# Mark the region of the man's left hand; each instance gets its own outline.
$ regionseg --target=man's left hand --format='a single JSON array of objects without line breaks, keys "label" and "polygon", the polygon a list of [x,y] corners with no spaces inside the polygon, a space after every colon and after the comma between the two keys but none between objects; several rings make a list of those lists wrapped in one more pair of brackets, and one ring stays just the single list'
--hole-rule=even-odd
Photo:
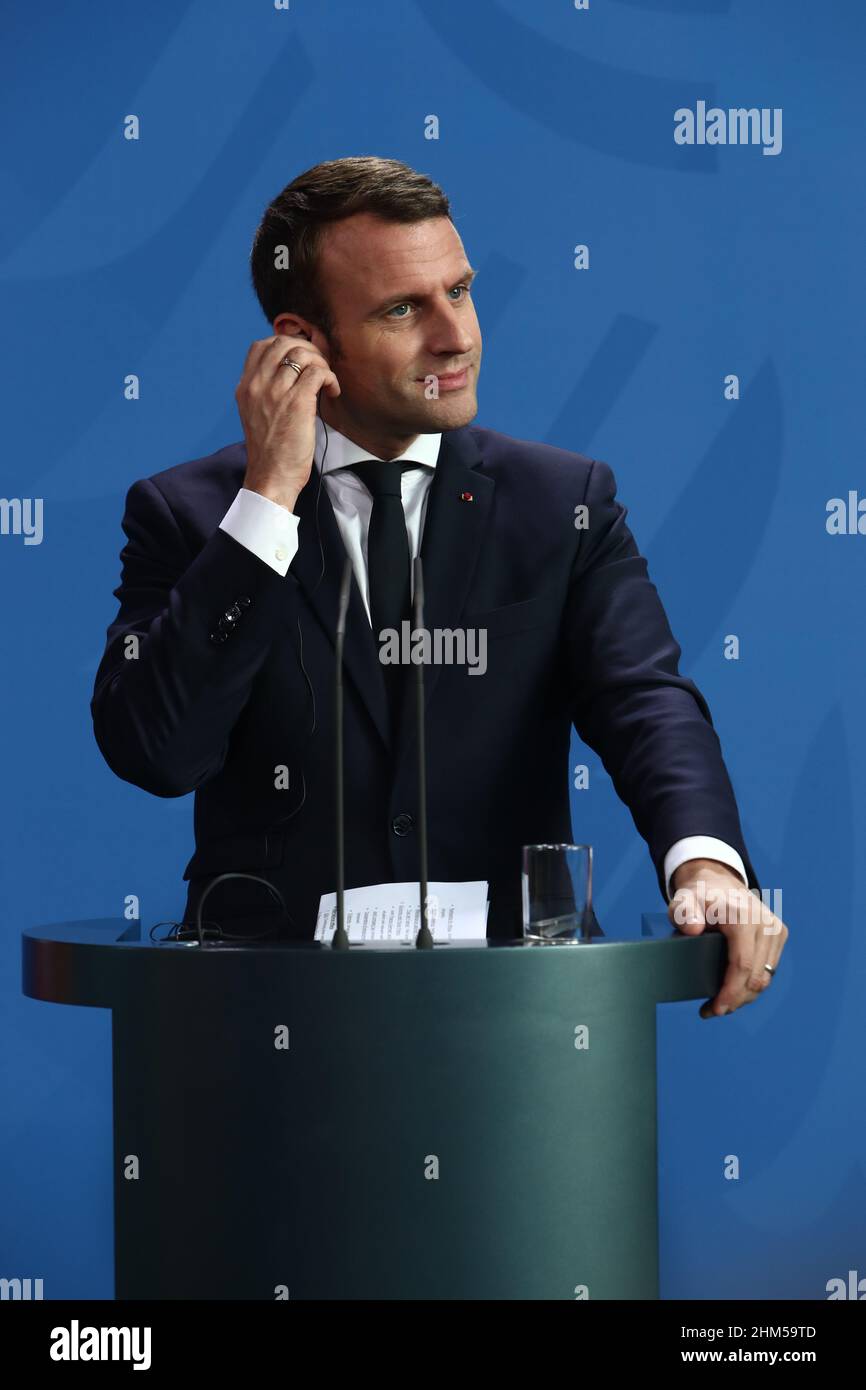
[{"label": "man's left hand", "polygon": [[672,896],[669,908],[670,921],[686,935],[698,935],[707,928],[721,931],[728,941],[728,965],[719,993],[700,1008],[700,1017],[707,1018],[727,1014],[757,999],[773,978],[768,966],[775,972],[788,935],[788,929],[763,901],[749,890],[734,870],[717,860],[687,860],[677,868],[671,880]]}]

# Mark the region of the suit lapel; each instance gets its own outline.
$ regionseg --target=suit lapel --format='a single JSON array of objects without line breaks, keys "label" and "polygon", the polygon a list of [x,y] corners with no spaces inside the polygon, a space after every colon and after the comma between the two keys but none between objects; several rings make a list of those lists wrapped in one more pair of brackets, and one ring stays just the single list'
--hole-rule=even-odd
[{"label": "suit lapel", "polygon": [[[482,459],[467,427],[443,433],[435,473],[428,493],[421,548],[425,596],[425,628],[452,628],[458,626],[488,523],[494,488],[493,480],[477,471]],[[299,549],[290,569],[333,645],[335,634],[340,583],[346,552],[325,485],[319,494],[320,472],[315,465],[308,481],[298,497],[295,510],[299,518]],[[392,748],[386,691],[377,645],[353,572],[344,649],[344,668],[362,699],[386,748]],[[411,666],[396,746],[402,753],[415,739],[413,676],[416,667]],[[425,704],[429,701],[440,670],[435,666],[424,667]],[[472,502],[461,500],[461,494],[471,494]]]}]

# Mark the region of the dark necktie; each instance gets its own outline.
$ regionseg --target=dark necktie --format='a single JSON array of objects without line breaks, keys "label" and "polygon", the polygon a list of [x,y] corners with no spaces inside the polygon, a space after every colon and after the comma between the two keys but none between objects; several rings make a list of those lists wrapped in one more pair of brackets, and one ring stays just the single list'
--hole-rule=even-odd
[{"label": "dark necktie", "polygon": [[[401,491],[401,475],[412,463],[368,459],[349,466],[361,479],[374,498],[367,539],[367,559],[372,629],[379,649],[381,630],[394,628],[400,638],[402,621],[411,617],[410,550]],[[407,673],[403,665],[383,663],[382,668],[391,711],[392,729],[396,727]]]}]

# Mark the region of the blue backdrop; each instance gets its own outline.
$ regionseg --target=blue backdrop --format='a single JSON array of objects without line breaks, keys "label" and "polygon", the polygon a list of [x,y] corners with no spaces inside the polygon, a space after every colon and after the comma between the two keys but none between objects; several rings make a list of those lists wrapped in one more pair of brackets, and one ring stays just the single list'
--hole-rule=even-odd
[{"label": "blue backdrop", "polygon": [[[20,928],[38,921],[122,915],[125,895],[139,894],[144,927],[182,911],[181,873],[192,848],[192,797],[161,801],[118,781],[102,762],[91,733],[88,703],[118,580],[123,498],[131,481],[242,438],[233,395],[249,342],[269,332],[247,281],[250,240],[266,203],[298,173],[320,160],[368,152],[402,159],[444,185],[470,260],[481,270],[475,298],[485,342],[477,423],[607,460],[692,675],[708,699],[739,800],[747,843],[763,886],[780,890],[791,936],[778,977],[759,1002],[724,1020],[700,1021],[696,1003],[664,1007],[659,1015],[662,1290],[667,1298],[824,1298],[828,1279],[866,1270],[862,880],[864,750],[858,744],[864,685],[861,591],[866,535],[828,531],[828,503],[863,487],[863,277],[862,72],[866,16],[859,0],[595,0],[417,0],[174,0],[137,4],[4,6],[2,281],[5,305],[3,497],[44,500],[41,543],[10,524],[0,538],[4,626],[3,1024],[0,1276],[43,1277],[46,1298],[112,1296],[109,1016],[24,1000],[20,991]],[[590,764],[590,788],[572,792],[575,837],[595,844],[599,919],[610,925],[663,908],[646,848],[598,761],[574,740],[571,761]],[[714,107],[764,110],[774,143],[680,144],[674,134]],[[124,379],[140,376],[140,400],[125,400]],[[124,138],[127,116],[139,118],[139,139]],[[739,1179],[725,1177],[727,1155],[739,1158]],[[578,245],[589,248],[588,269],[574,267]],[[738,660],[724,655],[728,635],[739,638]]]}]

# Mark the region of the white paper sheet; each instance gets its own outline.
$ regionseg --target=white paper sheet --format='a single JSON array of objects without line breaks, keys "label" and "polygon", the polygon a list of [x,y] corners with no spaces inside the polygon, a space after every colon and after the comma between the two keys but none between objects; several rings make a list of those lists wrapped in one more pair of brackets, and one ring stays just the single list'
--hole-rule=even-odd
[{"label": "white paper sheet", "polygon": [[[414,942],[421,920],[419,882],[412,881],[380,884],[346,889],[344,902],[345,922],[350,944],[369,942]],[[429,923],[435,944],[486,938],[488,881],[468,881],[464,882],[428,881],[430,908]],[[336,930],[336,892],[321,895],[315,935],[316,940],[330,942]]]}]

